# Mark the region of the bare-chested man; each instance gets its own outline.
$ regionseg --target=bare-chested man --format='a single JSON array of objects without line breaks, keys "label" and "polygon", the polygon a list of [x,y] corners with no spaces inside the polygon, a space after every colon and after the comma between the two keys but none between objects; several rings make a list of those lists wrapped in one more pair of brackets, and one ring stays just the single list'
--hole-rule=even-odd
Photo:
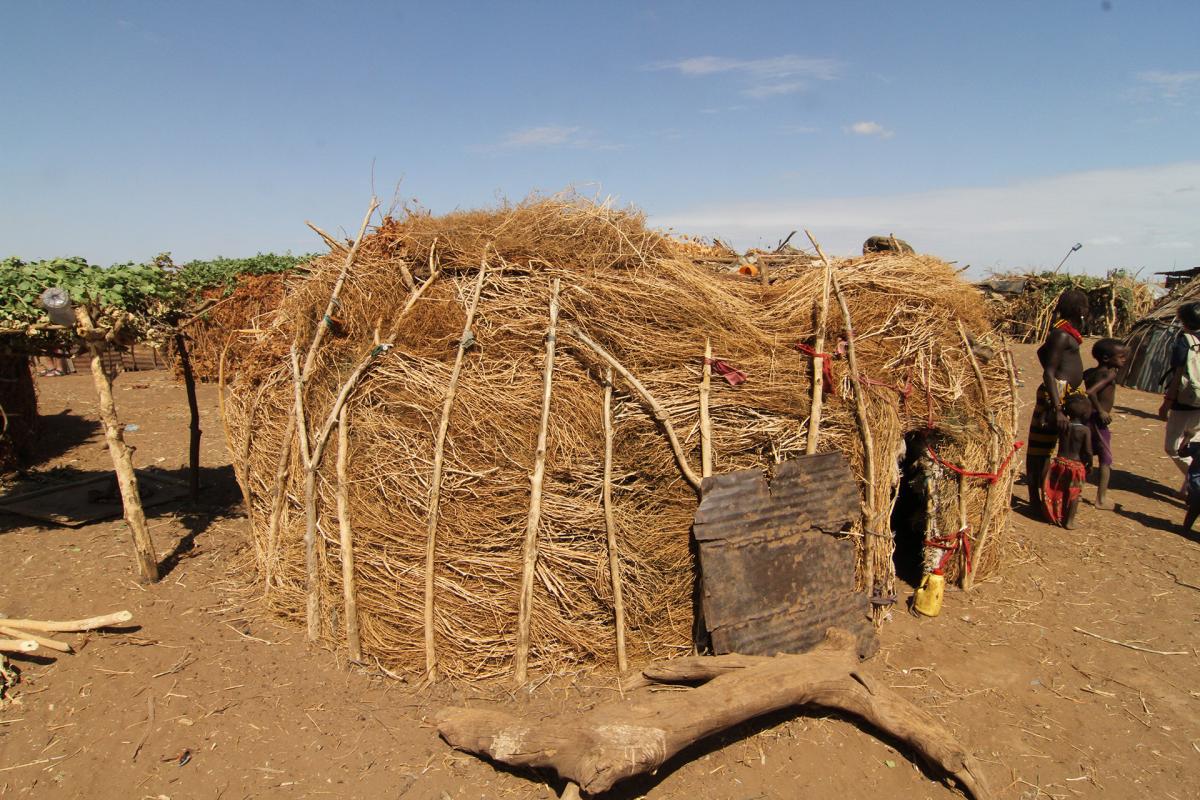
[{"label": "bare-chested man", "polygon": [[1053,452],[1059,437],[1059,432],[1066,429],[1069,421],[1064,411],[1064,403],[1069,395],[1083,391],[1083,366],[1080,350],[1082,339],[1080,331],[1088,311],[1088,296],[1080,290],[1066,290],[1060,295],[1055,312],[1055,322],[1037,353],[1043,372],[1030,425],[1026,464],[1026,472],[1031,508],[1038,509],[1042,508],[1041,483],[1047,463]]}]

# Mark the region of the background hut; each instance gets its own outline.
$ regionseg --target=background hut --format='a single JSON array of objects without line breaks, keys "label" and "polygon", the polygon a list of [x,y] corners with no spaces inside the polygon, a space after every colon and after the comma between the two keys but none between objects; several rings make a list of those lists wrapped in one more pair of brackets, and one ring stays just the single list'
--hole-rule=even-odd
[{"label": "background hut", "polygon": [[1089,300],[1089,312],[1081,332],[1087,336],[1123,337],[1131,330],[1133,325],[1149,311],[1161,290],[1123,270],[1112,270],[1105,276],[1060,274],[1048,271],[1036,274],[1005,273],[993,275],[976,284],[985,297],[989,316],[994,326],[1020,342],[1037,342],[1043,340],[1053,319],[1053,311],[1062,292],[1068,289],[1079,289],[1087,293]]},{"label": "background hut", "polygon": [[1130,354],[1120,378],[1122,385],[1150,392],[1163,391],[1163,382],[1168,369],[1171,346],[1182,329],[1176,319],[1177,310],[1186,303],[1200,301],[1200,277],[1176,288],[1170,295],[1161,299],[1146,315],[1136,322],[1126,340]]},{"label": "background hut", "polygon": [[[233,349],[243,365],[222,396],[232,456],[249,507],[256,564],[271,608],[294,619],[308,618],[311,636],[336,644],[360,636],[362,652],[398,670],[476,680],[512,674],[525,588],[531,595],[529,668],[553,671],[615,663],[615,576],[621,576],[630,661],[679,653],[691,648],[694,569],[688,535],[698,499],[687,472],[700,472],[700,396],[706,339],[715,359],[746,374],[744,383],[714,375],[709,401],[716,472],[766,466],[805,453],[814,360],[796,347],[813,343],[825,271],[806,254],[749,280],[645,227],[642,215],[570,198],[533,201],[496,210],[386,219],[357,246],[331,241],[331,252],[291,279],[281,308],[260,332],[240,335]],[[976,545],[976,573],[993,570],[1007,525],[1015,419],[1012,367],[1005,353],[985,363],[975,358],[967,342],[989,339],[980,295],[937,258],[882,253],[834,264],[857,350],[857,375],[842,356],[849,331],[835,301],[824,331],[831,384],[825,395],[821,448],[844,453],[863,490],[863,515],[848,533],[858,543],[858,582],[883,614],[896,598],[892,512],[915,470],[925,475],[908,545],[919,552],[926,535],[969,536]],[[547,332],[555,282],[561,285],[538,522],[530,530],[531,473],[538,475]],[[605,482],[605,400],[608,365],[592,344],[608,352],[656,400],[652,406],[628,378],[614,375],[612,481]],[[856,417],[856,391],[862,398],[871,448]],[[612,494],[612,539],[601,502],[607,490]],[[528,536],[537,542],[537,560],[525,570]],[[342,442],[331,442],[338,417],[346,421]]]}]

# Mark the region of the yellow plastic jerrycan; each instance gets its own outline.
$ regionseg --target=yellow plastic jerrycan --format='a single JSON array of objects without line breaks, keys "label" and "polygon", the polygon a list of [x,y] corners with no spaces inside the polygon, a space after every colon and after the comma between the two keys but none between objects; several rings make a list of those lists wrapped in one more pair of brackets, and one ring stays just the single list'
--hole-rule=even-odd
[{"label": "yellow plastic jerrycan", "polygon": [[945,587],[945,577],[939,573],[932,573],[924,576],[920,585],[914,594],[913,607],[917,612],[929,617],[937,617],[942,609]]}]

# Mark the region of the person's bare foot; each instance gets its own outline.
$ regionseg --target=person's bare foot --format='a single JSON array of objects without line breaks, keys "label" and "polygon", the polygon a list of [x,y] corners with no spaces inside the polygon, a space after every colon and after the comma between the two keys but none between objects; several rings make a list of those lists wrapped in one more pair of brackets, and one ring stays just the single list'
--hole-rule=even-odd
[{"label": "person's bare foot", "polygon": [[1097,500],[1094,505],[1095,508],[1102,510],[1114,510],[1115,505],[1112,501],[1106,500]]}]

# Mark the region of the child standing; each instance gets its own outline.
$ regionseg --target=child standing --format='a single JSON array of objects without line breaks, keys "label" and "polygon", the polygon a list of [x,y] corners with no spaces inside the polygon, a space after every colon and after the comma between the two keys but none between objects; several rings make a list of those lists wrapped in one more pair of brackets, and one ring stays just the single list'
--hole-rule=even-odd
[{"label": "child standing", "polygon": [[1100,340],[1093,346],[1092,354],[1098,365],[1083,372],[1084,385],[1093,407],[1088,422],[1091,433],[1091,449],[1098,459],[1099,466],[1096,507],[1102,509],[1112,509],[1114,505],[1106,499],[1113,461],[1112,454],[1110,425],[1118,372],[1125,364],[1128,352],[1124,343],[1117,339],[1105,338]]},{"label": "child standing", "polygon": [[1049,521],[1069,529],[1073,528],[1080,497],[1086,479],[1087,469],[1084,462],[1091,459],[1091,431],[1086,423],[1093,410],[1092,402],[1088,396],[1081,394],[1072,394],[1066,401],[1064,411],[1070,423],[1059,432],[1057,455],[1045,466],[1042,494],[1045,514]]},{"label": "child standing", "polygon": [[1200,515],[1200,442],[1196,441],[1182,443],[1177,454],[1182,458],[1190,458],[1190,466],[1188,467],[1186,479],[1187,509],[1184,522],[1185,531],[1192,532],[1195,521]]}]

